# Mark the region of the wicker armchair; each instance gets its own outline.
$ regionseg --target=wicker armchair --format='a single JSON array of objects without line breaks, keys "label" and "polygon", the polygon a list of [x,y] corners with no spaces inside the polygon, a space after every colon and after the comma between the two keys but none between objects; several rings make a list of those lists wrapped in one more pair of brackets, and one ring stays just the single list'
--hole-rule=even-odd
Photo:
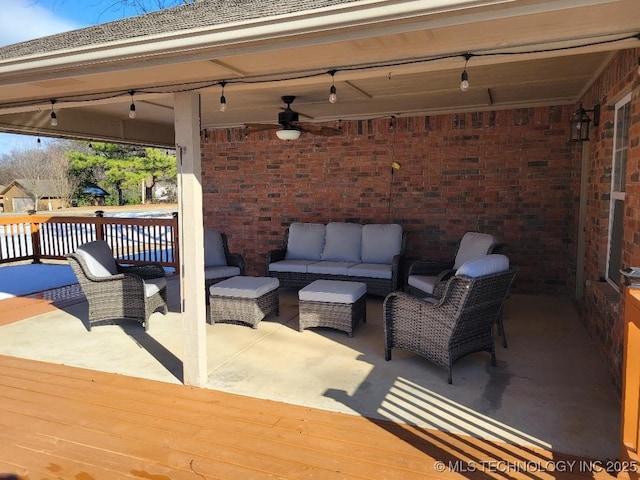
[{"label": "wicker armchair", "polygon": [[209,302],[209,287],[219,282],[238,275],[244,275],[245,268],[244,257],[238,253],[230,253],[228,246],[228,242],[227,235],[214,229],[205,229],[204,234],[204,252],[205,274],[205,297]]},{"label": "wicker armchair", "polygon": [[503,245],[492,235],[476,232],[467,232],[461,239],[456,252],[455,258],[449,261],[436,261],[424,259],[418,260],[411,264],[408,271],[405,291],[417,297],[432,296],[436,285],[449,279],[463,263],[490,254],[501,253]]},{"label": "wicker armchair", "polygon": [[463,264],[456,274],[447,281],[440,298],[419,298],[403,292],[394,292],[387,296],[383,304],[385,347],[385,358],[390,361],[392,348],[400,348],[414,352],[433,362],[448,373],[448,382],[452,383],[452,364],[461,357],[474,352],[485,351],[491,354],[492,365],[495,365],[495,346],[493,334],[493,326],[498,320],[516,271],[509,267],[508,259],[503,255],[491,255]]},{"label": "wicker armchair", "polygon": [[89,307],[89,331],[93,325],[109,323],[119,319],[131,319],[139,322],[148,330],[148,322],[150,315],[160,308],[163,314],[167,314],[165,270],[156,264],[124,266],[117,263],[108,244],[103,241],[94,241],[79,246],[75,252],[66,256],[87,299]]}]

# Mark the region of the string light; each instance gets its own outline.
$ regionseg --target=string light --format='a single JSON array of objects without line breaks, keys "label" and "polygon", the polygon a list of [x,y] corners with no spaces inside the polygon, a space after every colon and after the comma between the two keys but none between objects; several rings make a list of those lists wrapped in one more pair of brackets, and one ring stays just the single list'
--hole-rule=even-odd
[{"label": "string light", "polygon": [[461,75],[460,89],[464,92],[468,91],[470,86],[468,78],[468,74],[466,68],[469,60],[472,56],[472,55],[468,53],[464,55],[465,59],[465,62],[463,71]]},{"label": "string light", "polygon": [[332,79],[332,86],[330,87],[329,102],[333,104],[337,102],[338,99],[335,84],[335,79],[334,77],[337,72],[336,70],[332,70],[328,72],[331,75]]},{"label": "string light", "polygon": [[130,90],[131,99],[131,103],[129,111],[129,118],[133,119],[136,118],[136,107],[133,98],[135,92],[132,90],[131,92]]},{"label": "string light", "polygon": [[[347,66],[332,71],[312,72],[300,74],[289,77],[284,77],[279,75],[250,77],[234,80],[230,82],[214,80],[210,81],[186,82],[160,85],[153,87],[142,87],[136,91],[151,94],[170,93],[199,90],[216,85],[222,85],[223,93],[221,97],[221,111],[227,110],[222,105],[227,103],[224,97],[224,86],[228,83],[257,84],[279,82],[317,77],[329,73],[335,74],[339,71],[362,71],[366,70],[420,64],[461,57],[465,58],[465,68],[461,76],[461,86],[468,86],[469,78],[466,68],[468,61],[471,57],[485,57],[511,55],[515,56],[562,51],[569,51],[586,47],[616,43],[634,39],[640,41],[640,32],[628,36],[609,40],[589,42],[579,45],[553,48],[537,49],[522,51],[509,51],[509,50],[460,54],[461,53],[448,54],[436,57],[429,57],[377,63],[373,64]],[[129,95],[131,91],[106,91],[87,94],[71,95],[57,99],[58,103],[62,101],[67,102],[91,102],[104,99],[109,99],[124,95]],[[37,105],[45,99],[4,103],[2,107],[21,107]],[[638,62],[638,73],[640,76],[640,57]],[[391,80],[391,71],[387,76]]]},{"label": "string light", "polygon": [[221,81],[220,84],[222,88],[222,90],[220,100],[220,109],[219,107],[220,112],[224,112],[228,109],[227,108],[226,98],[224,94],[224,89],[227,83],[226,81]]},{"label": "string light", "polygon": [[54,110],[54,106],[56,102],[56,100],[52,99],[51,102],[50,126],[57,126],[58,124],[57,116]]}]

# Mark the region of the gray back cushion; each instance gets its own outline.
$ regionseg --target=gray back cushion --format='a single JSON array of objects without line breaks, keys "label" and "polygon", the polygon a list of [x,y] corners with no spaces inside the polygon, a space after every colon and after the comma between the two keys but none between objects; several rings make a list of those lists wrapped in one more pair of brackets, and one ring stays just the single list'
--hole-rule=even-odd
[{"label": "gray back cushion", "polygon": [[118,273],[117,265],[110,247],[105,241],[94,241],[82,245],[77,248],[76,253],[82,257],[85,262],[90,273],[97,277],[107,277]]},{"label": "gray back cushion", "polygon": [[454,264],[454,268],[458,268],[467,261],[482,257],[488,254],[491,247],[496,241],[495,237],[490,235],[477,232],[467,232],[461,240]]},{"label": "gray back cushion", "polygon": [[314,223],[292,223],[289,228],[287,248],[285,258],[288,260],[321,260],[321,257],[325,241],[325,225]]},{"label": "gray back cushion", "polygon": [[361,258],[363,263],[392,264],[394,255],[401,253],[402,245],[402,227],[397,224],[368,224],[363,226],[362,231],[362,247]]},{"label": "gray back cushion", "polygon": [[358,224],[333,222],[326,225],[326,236],[325,245],[322,254],[322,261],[336,261],[361,262],[362,225]]},{"label": "gray back cushion", "polygon": [[505,255],[497,254],[490,254],[477,259],[471,260],[466,262],[456,271],[456,275],[465,275],[471,277],[479,277],[496,273],[503,272],[509,269],[509,259]]},{"label": "gray back cushion", "polygon": [[226,258],[224,252],[223,241],[220,232],[214,229],[204,229],[204,261],[205,267],[223,266],[227,266]]}]

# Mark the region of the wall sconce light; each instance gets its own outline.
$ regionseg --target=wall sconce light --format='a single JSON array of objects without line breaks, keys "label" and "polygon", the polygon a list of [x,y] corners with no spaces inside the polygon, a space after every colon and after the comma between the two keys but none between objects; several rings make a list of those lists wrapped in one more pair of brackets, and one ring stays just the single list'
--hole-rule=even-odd
[{"label": "wall sconce light", "polygon": [[593,109],[588,110],[584,109],[582,104],[582,102],[570,121],[570,141],[575,142],[582,142],[589,141],[590,128],[591,119],[587,113],[592,111],[593,115],[593,126],[599,126],[600,116],[600,104],[595,104]]}]

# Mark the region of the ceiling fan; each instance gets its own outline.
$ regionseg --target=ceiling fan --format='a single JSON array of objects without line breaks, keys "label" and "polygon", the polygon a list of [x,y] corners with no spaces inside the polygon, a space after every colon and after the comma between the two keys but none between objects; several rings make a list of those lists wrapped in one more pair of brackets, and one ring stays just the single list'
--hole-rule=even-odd
[{"label": "ceiling fan", "polygon": [[294,140],[300,137],[301,132],[324,136],[334,136],[343,134],[341,129],[324,126],[320,126],[310,123],[299,123],[299,113],[291,109],[291,105],[296,97],[294,96],[282,96],[281,99],[287,106],[278,115],[278,124],[245,124],[248,134],[266,130],[273,130],[277,129],[276,134],[280,140]]}]

